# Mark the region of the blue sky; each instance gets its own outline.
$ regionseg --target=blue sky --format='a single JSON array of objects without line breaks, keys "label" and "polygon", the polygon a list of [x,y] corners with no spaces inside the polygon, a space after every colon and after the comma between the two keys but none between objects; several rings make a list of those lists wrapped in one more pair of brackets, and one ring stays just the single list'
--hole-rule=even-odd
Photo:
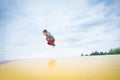
[{"label": "blue sky", "polygon": [[[17,59],[43,57],[57,57],[74,56],[78,56],[82,53],[86,53],[88,54],[94,51],[107,51],[112,48],[120,47],[120,9],[119,11],[120,5],[120,0],[0,0],[0,60],[9,59]],[[45,38],[42,34],[42,29],[47,29],[55,36],[56,40],[56,45],[58,45],[54,48],[51,47],[46,44]]]}]

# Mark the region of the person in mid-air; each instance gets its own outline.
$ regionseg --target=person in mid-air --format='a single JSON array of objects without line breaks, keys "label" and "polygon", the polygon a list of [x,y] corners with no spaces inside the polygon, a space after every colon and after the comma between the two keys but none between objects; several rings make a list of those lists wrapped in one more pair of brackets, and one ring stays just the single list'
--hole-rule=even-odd
[{"label": "person in mid-air", "polygon": [[43,31],[43,35],[46,36],[47,44],[52,46],[55,47],[56,46],[54,42],[55,42],[55,38],[52,36],[50,32],[48,32],[45,28]]}]

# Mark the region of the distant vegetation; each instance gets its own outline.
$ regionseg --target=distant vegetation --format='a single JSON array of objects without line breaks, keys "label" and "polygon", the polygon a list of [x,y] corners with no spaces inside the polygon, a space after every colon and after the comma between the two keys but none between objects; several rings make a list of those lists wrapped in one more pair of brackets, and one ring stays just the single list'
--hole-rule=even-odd
[{"label": "distant vegetation", "polygon": [[84,55],[83,54],[82,52],[81,56],[90,56],[99,55],[109,55],[120,54],[120,47],[118,48],[112,49],[107,52],[99,52],[97,51],[93,52],[89,55],[86,54]]}]

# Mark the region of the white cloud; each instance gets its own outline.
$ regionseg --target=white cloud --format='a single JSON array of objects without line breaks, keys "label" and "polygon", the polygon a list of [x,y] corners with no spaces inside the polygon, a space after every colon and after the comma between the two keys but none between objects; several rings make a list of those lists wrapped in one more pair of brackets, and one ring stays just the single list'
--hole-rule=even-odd
[{"label": "white cloud", "polygon": [[[103,3],[105,2],[95,5],[97,6],[90,6],[87,2],[87,0],[83,1],[84,0],[70,0],[69,2],[63,1],[53,1],[49,2],[49,1],[29,0],[25,0],[22,5],[19,5],[12,13],[12,15],[11,20],[7,26],[8,26],[8,45],[6,45],[6,52],[7,58],[14,58],[12,57],[19,58],[30,57],[51,56],[79,56],[81,52],[82,53],[89,53],[96,50],[101,51],[106,51],[110,49],[111,48],[117,47],[119,46],[117,42],[115,42],[115,40],[119,40],[120,30],[118,21],[120,20],[119,16],[112,14],[108,17],[106,15],[109,8]],[[42,36],[42,31],[44,28],[48,29],[56,38],[56,48],[49,47],[46,43],[46,42],[43,35]]]}]

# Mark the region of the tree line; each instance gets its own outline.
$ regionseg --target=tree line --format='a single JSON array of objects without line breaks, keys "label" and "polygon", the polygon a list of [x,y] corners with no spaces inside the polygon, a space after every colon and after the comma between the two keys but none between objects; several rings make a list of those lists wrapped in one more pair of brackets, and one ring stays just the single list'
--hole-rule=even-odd
[{"label": "tree line", "polygon": [[115,48],[110,50],[107,52],[100,52],[96,51],[89,54],[90,55],[86,54],[84,55],[82,52],[81,56],[88,56],[101,55],[109,55],[120,54],[120,46],[119,48]]}]

